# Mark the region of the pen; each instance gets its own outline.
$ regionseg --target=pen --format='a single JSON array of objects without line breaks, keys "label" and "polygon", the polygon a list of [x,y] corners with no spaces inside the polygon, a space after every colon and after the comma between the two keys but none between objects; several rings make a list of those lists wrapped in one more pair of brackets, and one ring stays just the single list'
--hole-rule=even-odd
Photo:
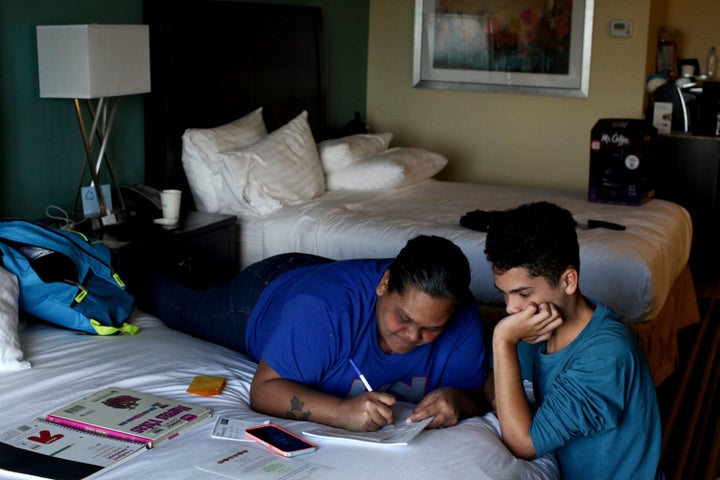
[{"label": "pen", "polygon": [[373,390],[369,383],[365,377],[361,372],[355,363],[352,358],[349,361],[351,365],[364,385],[368,392],[372,392]]}]

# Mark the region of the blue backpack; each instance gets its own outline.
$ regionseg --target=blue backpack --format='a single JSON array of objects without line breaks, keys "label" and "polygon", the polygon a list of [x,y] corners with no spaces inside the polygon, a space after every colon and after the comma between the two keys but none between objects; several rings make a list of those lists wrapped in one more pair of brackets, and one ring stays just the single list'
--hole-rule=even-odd
[{"label": "blue backpack", "polygon": [[111,266],[112,252],[106,245],[91,241],[80,233],[53,228],[39,223],[16,219],[0,219],[0,264],[17,277],[19,285],[19,305],[21,310],[48,322],[82,332],[103,335],[118,333],[137,333],[138,327],[126,323],[134,308],[135,298],[125,290],[125,285]]}]

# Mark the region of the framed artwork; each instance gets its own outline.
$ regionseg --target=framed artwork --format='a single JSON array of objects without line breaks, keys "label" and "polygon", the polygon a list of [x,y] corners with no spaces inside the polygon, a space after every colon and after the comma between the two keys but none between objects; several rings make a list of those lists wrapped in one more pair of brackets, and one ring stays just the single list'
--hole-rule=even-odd
[{"label": "framed artwork", "polygon": [[592,32],[593,0],[415,0],[413,83],[414,87],[581,97],[588,97]]}]

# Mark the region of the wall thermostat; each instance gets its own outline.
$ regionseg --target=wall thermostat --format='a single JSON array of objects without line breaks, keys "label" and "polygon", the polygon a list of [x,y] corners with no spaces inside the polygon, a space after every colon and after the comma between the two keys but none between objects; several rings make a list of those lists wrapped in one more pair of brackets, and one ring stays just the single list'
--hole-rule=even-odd
[{"label": "wall thermostat", "polygon": [[632,21],[626,20],[611,20],[609,30],[610,36],[615,37],[619,37],[626,38],[632,36]]}]

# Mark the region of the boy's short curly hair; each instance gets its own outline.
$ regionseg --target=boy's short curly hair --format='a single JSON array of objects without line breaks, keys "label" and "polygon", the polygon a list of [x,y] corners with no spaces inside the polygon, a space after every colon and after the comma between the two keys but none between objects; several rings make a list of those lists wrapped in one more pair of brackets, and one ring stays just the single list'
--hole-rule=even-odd
[{"label": "boy's short curly hair", "polygon": [[557,286],[563,272],[569,267],[573,267],[579,272],[580,268],[579,249],[576,230],[576,223],[569,211],[549,202],[542,201],[522,205],[504,212],[491,227],[487,234],[485,252],[495,271],[504,272],[513,268],[525,268],[532,277],[543,277],[551,286]]}]

